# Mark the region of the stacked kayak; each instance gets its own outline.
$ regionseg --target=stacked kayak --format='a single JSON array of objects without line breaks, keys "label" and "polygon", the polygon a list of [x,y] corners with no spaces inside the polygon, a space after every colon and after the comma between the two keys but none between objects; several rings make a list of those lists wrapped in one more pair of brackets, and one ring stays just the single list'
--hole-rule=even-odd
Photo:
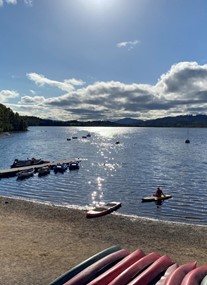
[{"label": "stacked kayak", "polygon": [[193,285],[207,285],[207,266],[197,266],[197,262],[189,262],[180,266],[172,260],[169,256],[160,254],[156,252],[145,254],[140,248],[130,253],[129,251],[118,246],[112,246],[98,253],[79,264],[53,281],[50,285],[115,285]]}]

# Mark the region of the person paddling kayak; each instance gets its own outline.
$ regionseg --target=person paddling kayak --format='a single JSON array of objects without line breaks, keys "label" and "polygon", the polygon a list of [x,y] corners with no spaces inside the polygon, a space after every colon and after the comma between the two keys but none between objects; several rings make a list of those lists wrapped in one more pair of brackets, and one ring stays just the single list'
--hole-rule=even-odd
[{"label": "person paddling kayak", "polygon": [[154,192],[153,196],[158,197],[160,197],[165,196],[165,195],[161,189],[159,188],[161,187],[157,187],[157,189],[155,193]]}]

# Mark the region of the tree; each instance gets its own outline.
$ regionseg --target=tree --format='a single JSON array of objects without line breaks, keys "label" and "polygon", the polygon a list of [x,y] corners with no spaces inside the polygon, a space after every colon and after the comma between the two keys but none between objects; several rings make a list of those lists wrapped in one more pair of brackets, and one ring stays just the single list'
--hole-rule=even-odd
[{"label": "tree", "polygon": [[27,129],[27,124],[23,117],[21,117],[18,113],[14,113],[11,109],[2,104],[0,104],[0,132],[19,131],[26,131]]}]

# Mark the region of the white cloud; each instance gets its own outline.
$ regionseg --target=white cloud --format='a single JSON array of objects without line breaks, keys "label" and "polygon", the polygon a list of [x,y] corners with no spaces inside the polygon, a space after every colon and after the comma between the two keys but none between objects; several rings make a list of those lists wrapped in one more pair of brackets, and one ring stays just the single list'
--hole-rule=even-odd
[{"label": "white cloud", "polygon": [[[195,62],[180,62],[172,66],[169,71],[162,75],[155,85],[135,83],[131,84],[127,84],[118,81],[98,82],[89,85],[83,86],[84,82],[73,78],[62,81],[52,80],[36,73],[29,73],[27,77],[41,87],[47,85],[58,88],[63,91],[63,95],[47,98],[44,96],[37,96],[30,91],[31,96],[22,96],[16,108],[22,109],[22,113],[34,113],[37,107],[36,116],[44,117],[51,116],[56,119],[67,120],[77,119],[81,120],[116,119],[126,117],[145,119],[149,119],[167,116],[190,114],[207,113],[207,65],[200,65]],[[19,94],[15,91],[2,90],[0,94],[0,100],[10,99]],[[40,94],[42,89],[37,92]]]},{"label": "white cloud", "polygon": [[33,0],[24,0],[24,2],[27,6],[32,7],[33,3]]},{"label": "white cloud", "polygon": [[6,0],[4,1],[8,4],[11,4],[16,5],[17,4],[17,0]]},{"label": "white cloud", "polygon": [[46,101],[46,99],[42,96],[33,96],[35,97],[29,96],[25,96],[21,97],[21,103],[24,104],[33,104],[37,106],[38,105],[40,105]]},{"label": "white cloud", "polygon": [[19,93],[17,91],[11,90],[1,90],[0,93],[0,102],[6,102],[10,99],[15,98],[19,96]]},{"label": "white cloud", "polygon": [[31,89],[30,92],[34,95],[37,93],[35,91]]},{"label": "white cloud", "polygon": [[67,79],[62,82],[54,80],[48,79],[42,75],[35,73],[28,73],[27,76],[30,80],[34,81],[35,83],[36,84],[40,86],[48,85],[51,86],[56,87],[64,91],[68,91],[67,92],[71,91],[75,89],[74,86],[77,86],[85,84],[86,83],[81,80],[71,79]]},{"label": "white cloud", "polygon": [[[10,4],[15,5],[19,2],[16,0],[0,0],[0,7],[4,5],[5,4]],[[30,7],[32,7],[33,3],[33,0],[26,0],[22,1],[25,2],[23,3]]]},{"label": "white cloud", "polygon": [[132,50],[136,45],[140,43],[140,41],[136,40],[132,41],[126,41],[117,43],[117,47],[120,48],[127,48],[128,50]]}]

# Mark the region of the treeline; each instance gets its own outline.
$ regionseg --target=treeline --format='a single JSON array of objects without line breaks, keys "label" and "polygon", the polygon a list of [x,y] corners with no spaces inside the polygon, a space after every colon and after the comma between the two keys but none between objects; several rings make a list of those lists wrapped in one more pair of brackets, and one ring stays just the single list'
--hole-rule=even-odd
[{"label": "treeline", "polygon": [[20,131],[26,131],[27,129],[27,124],[24,118],[19,115],[18,113],[14,113],[11,109],[2,104],[0,104],[0,132]]},{"label": "treeline", "polygon": [[207,115],[182,115],[184,116],[171,117],[167,117],[151,120],[147,120],[145,121],[127,118],[126,118],[112,122],[113,121],[79,121],[75,120],[67,121],[62,121],[46,119],[42,119],[37,117],[31,116],[24,116],[25,121],[26,121],[28,126],[110,126],[114,126],[122,127],[120,126],[137,127],[202,127],[207,128]]},{"label": "treeline", "polygon": [[114,122],[108,121],[79,121],[75,120],[67,121],[62,121],[46,119],[42,119],[37,117],[31,116],[24,116],[25,121],[27,122],[28,126],[116,126],[118,125]]}]

